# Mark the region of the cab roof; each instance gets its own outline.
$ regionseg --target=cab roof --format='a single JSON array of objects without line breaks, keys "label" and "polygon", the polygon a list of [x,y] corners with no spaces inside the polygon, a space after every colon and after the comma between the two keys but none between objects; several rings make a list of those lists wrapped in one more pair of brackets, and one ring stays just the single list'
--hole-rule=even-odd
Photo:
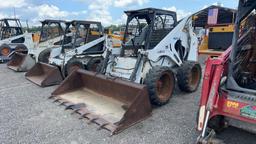
[{"label": "cab roof", "polygon": [[46,19],[40,22],[43,23],[66,23],[66,21],[64,20],[58,20],[50,19]]},{"label": "cab roof", "polygon": [[154,8],[143,8],[145,9],[132,10],[126,11],[124,12],[128,15],[133,14],[131,15],[136,14],[145,14],[152,13],[163,14],[172,15],[176,15],[176,12],[167,10],[160,9]]}]

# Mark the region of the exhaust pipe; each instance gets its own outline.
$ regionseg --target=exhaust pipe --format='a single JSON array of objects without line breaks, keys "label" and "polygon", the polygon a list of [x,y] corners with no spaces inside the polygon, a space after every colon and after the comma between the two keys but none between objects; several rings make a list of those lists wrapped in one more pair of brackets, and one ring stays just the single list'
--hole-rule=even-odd
[{"label": "exhaust pipe", "polygon": [[32,68],[35,64],[35,60],[29,55],[17,52],[15,52],[12,56],[10,60],[7,64],[7,67],[17,72],[25,72]]},{"label": "exhaust pipe", "polygon": [[54,102],[60,102],[61,104],[66,106],[66,109],[71,109],[76,113],[80,114],[82,118],[88,119],[90,123],[91,122],[95,123],[99,125],[100,129],[105,129],[110,131],[112,135],[116,134],[129,127],[145,119],[151,115],[152,110],[146,86],[122,80],[117,78],[113,79],[97,73],[79,69],[72,72],[52,94],[50,98],[54,99]]},{"label": "exhaust pipe", "polygon": [[42,87],[50,86],[55,85],[56,85],[60,84],[63,80],[63,78],[60,71],[58,67],[52,65],[39,62],[40,63],[36,63],[25,75],[26,79],[27,79],[32,82]]}]

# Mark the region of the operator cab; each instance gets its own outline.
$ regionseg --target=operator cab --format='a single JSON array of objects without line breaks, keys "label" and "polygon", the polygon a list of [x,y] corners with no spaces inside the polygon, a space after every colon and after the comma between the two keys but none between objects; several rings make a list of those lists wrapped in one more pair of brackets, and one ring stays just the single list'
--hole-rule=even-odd
[{"label": "operator cab", "polygon": [[256,2],[253,0],[243,0],[245,1],[240,1],[239,7],[240,6],[242,10],[238,12],[238,16],[233,43],[232,46],[232,50],[230,58],[229,73],[228,71],[229,76],[228,79],[227,88],[232,90],[248,92],[256,93],[256,37]]},{"label": "operator cab", "polygon": [[[75,21],[68,22],[67,25],[65,32],[64,39],[64,41],[62,45],[62,52],[65,52],[77,48],[95,40],[103,36],[103,28],[100,22],[86,21]],[[87,50],[86,49],[86,53],[103,53],[103,47],[104,43],[103,42],[99,44],[98,44],[91,48]],[[69,43],[67,43],[67,41],[72,41]]]},{"label": "operator cab", "polygon": [[143,49],[145,50],[152,49],[171,31],[177,24],[177,17],[175,12],[166,10],[162,10],[153,8],[148,8],[144,9],[128,11],[124,11],[128,17],[124,36],[124,40],[129,38],[129,41],[123,41],[122,48],[121,56],[136,56],[139,49]]},{"label": "operator cab", "polygon": [[[48,40],[56,38],[61,36],[64,35],[64,31],[66,26],[65,23],[67,22],[60,20],[45,20],[40,22],[42,23],[41,29],[40,38],[39,42],[41,43],[42,42],[48,41]],[[54,45],[61,45],[62,41],[57,41],[59,42],[54,43]]]},{"label": "operator cab", "polygon": [[22,27],[21,23],[19,19],[9,19],[5,18],[7,19],[1,19],[0,22],[0,40],[6,39],[14,36],[22,35],[23,33]]}]

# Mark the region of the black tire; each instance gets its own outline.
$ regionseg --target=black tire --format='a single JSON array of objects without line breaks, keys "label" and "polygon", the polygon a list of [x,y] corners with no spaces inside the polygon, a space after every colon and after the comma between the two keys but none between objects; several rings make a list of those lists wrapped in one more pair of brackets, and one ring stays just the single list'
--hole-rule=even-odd
[{"label": "black tire", "polygon": [[44,50],[39,54],[38,59],[39,62],[48,63],[49,63],[49,59],[51,51],[51,48],[48,48]]},{"label": "black tire", "polygon": [[28,52],[28,50],[26,46],[22,44],[18,44],[15,48],[15,52],[19,52],[25,54],[29,53]]},{"label": "black tire", "polygon": [[76,58],[73,58],[69,60],[65,66],[65,76],[67,76],[71,74],[74,70],[81,69],[85,69],[85,67],[80,59]]},{"label": "black tire", "polygon": [[88,62],[86,67],[88,71],[89,70],[90,71],[97,72],[98,67],[99,65],[103,60],[103,58],[101,57],[95,57],[91,58],[89,62]]},{"label": "black tire", "polygon": [[[106,69],[108,65],[108,62],[106,60],[108,60],[108,59],[102,58],[101,62],[98,65],[96,69],[96,71],[97,73],[105,74],[106,73]],[[106,63],[106,64],[105,64]],[[105,66],[104,65],[105,65]],[[104,67],[104,68],[103,67]]]},{"label": "black tire", "polygon": [[224,116],[218,115],[213,117],[209,120],[209,121],[207,126],[211,129],[212,129],[217,133],[221,133],[225,128],[225,123]]},{"label": "black tire", "polygon": [[2,44],[0,47],[0,55],[3,56],[8,56],[12,51],[11,47],[10,46],[6,44]]},{"label": "black tire", "polygon": [[[219,115],[212,117],[208,122],[207,128],[208,127],[209,129],[213,129],[216,133],[219,133],[223,131],[225,127],[225,123],[224,116]],[[196,119],[196,123],[198,123],[199,119],[199,110],[201,109],[198,109],[196,115],[197,113]]]},{"label": "black tire", "polygon": [[200,83],[202,74],[202,70],[200,64],[196,62],[185,61],[179,68],[177,72],[177,75],[178,85],[180,89],[181,90],[187,92],[193,92],[197,90]]},{"label": "black tire", "polygon": [[148,86],[147,87],[151,103],[155,105],[160,106],[164,105],[168,102],[172,95],[174,90],[175,84],[175,79],[174,74],[169,67],[157,66],[156,66],[149,70],[149,71],[146,76],[145,81],[144,79],[144,84]]},{"label": "black tire", "polygon": [[96,72],[100,73],[103,66],[103,64],[104,60],[102,61],[97,65]]}]

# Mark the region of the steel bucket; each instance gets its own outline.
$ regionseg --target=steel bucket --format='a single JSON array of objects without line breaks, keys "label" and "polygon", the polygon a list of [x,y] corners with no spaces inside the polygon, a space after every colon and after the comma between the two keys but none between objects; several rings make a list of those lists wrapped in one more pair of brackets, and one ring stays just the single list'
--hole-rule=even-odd
[{"label": "steel bucket", "polygon": [[26,78],[32,82],[42,87],[50,86],[60,84],[63,80],[63,78],[60,71],[58,67],[49,64],[38,62],[40,63],[36,63],[25,75]]},{"label": "steel bucket", "polygon": [[32,68],[35,64],[35,60],[29,55],[17,52],[15,52],[12,56],[10,60],[7,64],[8,68],[9,68],[15,71],[20,72],[25,72]]},{"label": "steel bucket", "polygon": [[78,69],[65,79],[62,83],[52,94],[50,98],[54,99],[54,102],[58,102],[66,106],[66,109],[71,109],[76,113],[80,114],[82,118],[88,119],[89,121],[97,124],[100,128],[108,130],[113,134],[116,134],[129,127],[143,120],[151,115],[152,110],[146,86],[126,81],[119,79],[113,79],[109,78],[104,75],[98,74],[84,70]]}]

